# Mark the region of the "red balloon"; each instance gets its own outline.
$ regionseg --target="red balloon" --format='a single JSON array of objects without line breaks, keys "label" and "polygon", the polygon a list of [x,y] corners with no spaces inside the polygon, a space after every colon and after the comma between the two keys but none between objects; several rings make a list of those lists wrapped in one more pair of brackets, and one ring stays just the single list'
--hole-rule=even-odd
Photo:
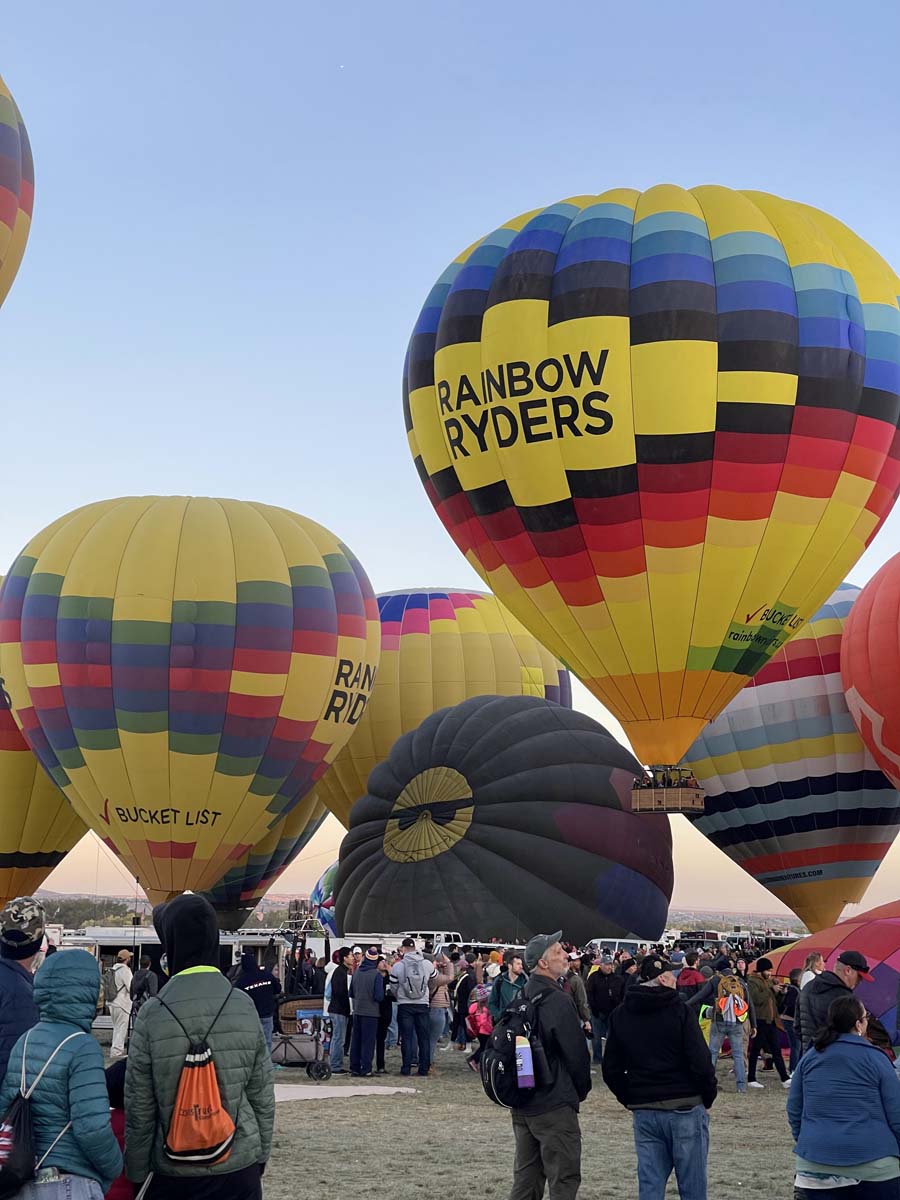
[{"label": "red balloon", "polygon": [[895,787],[900,789],[900,554],[886,563],[861,591],[854,604],[845,625],[841,646],[841,673],[848,706],[865,744],[881,769]]}]

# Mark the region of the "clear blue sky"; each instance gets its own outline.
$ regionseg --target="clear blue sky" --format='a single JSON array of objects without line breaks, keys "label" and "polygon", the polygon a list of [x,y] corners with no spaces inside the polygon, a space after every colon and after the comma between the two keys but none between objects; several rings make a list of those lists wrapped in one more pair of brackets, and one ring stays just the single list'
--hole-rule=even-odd
[{"label": "clear blue sky", "polygon": [[[476,581],[425,501],[406,449],[400,405],[400,374],[407,338],[429,286],[459,250],[515,213],[577,193],[669,181],[689,186],[710,181],[769,190],[834,211],[900,267],[897,55],[900,7],[885,3],[640,4],[495,2],[325,4],[191,0],[184,5],[42,2],[4,8],[0,68],[29,126],[36,164],[36,217],[22,270],[0,315],[3,352],[2,459],[6,514],[0,530],[0,571],[32,533],[63,512],[91,499],[136,492],[232,495],[283,504],[323,521],[355,548],[377,589]],[[854,579],[860,583],[900,545],[900,515],[889,522]]]}]

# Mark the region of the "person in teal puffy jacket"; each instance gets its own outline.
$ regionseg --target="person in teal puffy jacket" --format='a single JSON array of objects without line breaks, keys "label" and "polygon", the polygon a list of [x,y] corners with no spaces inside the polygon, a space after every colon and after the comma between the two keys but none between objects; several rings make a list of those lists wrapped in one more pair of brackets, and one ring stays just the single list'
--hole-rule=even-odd
[{"label": "person in teal puffy jacket", "polygon": [[122,1156],[110,1124],[109,1104],[101,1048],[91,1033],[100,987],[100,972],[97,962],[86,950],[72,949],[49,956],[35,975],[34,996],[40,1015],[39,1023],[16,1041],[0,1091],[0,1112],[5,1112],[20,1088],[24,1052],[26,1087],[30,1087],[45,1064],[47,1068],[31,1097],[34,1142],[38,1161],[49,1150],[37,1177],[39,1182],[25,1185],[17,1200],[49,1200],[61,1193],[76,1200],[100,1200],[122,1168]]}]

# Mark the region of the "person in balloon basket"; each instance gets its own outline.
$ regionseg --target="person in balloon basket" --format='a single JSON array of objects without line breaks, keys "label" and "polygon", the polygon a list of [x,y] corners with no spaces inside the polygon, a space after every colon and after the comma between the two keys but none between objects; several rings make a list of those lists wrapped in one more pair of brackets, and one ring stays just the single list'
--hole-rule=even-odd
[{"label": "person in balloon basket", "polygon": [[538,1003],[537,1031],[547,1059],[548,1077],[539,1081],[526,1105],[512,1110],[512,1123],[515,1140],[515,1165],[510,1200],[532,1200],[543,1195],[545,1180],[549,1185],[550,1200],[570,1200],[577,1195],[581,1179],[581,1134],[578,1108],[591,1090],[590,1058],[582,1026],[572,997],[561,984],[570,963],[559,932],[535,935],[525,947],[525,966],[531,973],[521,996]]},{"label": "person in balloon basket", "polygon": [[[219,935],[214,909],[203,896],[182,895],[154,909],[153,920],[166,956],[170,978],[159,994],[144,1003],[134,1024],[126,1073],[126,1172],[130,1180],[140,1185],[153,1173],[145,1200],[258,1200],[262,1195],[262,1176],[271,1148],[274,1119],[273,1069],[257,1010],[250,996],[232,986],[219,969]],[[192,1045],[204,1040],[211,1050],[222,1106],[236,1126],[228,1156],[207,1166],[187,1158],[176,1162],[164,1148],[187,1055]]]},{"label": "person in balloon basket", "polygon": [[407,936],[401,943],[401,956],[390,970],[390,985],[397,999],[398,1028],[401,1042],[401,1075],[410,1075],[414,1061],[419,1076],[427,1076],[430,1069],[430,980],[438,974],[436,966],[416,949],[415,940]]},{"label": "person in balloon basket", "polygon": [[36,1178],[16,1193],[18,1200],[100,1200],[122,1169],[122,1156],[112,1129],[102,1052],[92,1033],[101,981],[97,960],[85,950],[73,949],[47,958],[34,977],[34,996],[41,1020],[15,1043],[0,1091],[0,1113],[5,1112],[22,1085],[23,1073],[26,1091],[34,1086],[30,1101],[34,1146],[38,1166]]},{"label": "person in balloon basket", "polygon": [[824,1025],[818,1030],[810,1049],[800,1058],[791,1083],[786,1111],[795,1143],[796,1167],[795,1200],[834,1197],[844,1200],[900,1200],[900,1086],[887,1056],[869,1041],[865,1006],[846,989],[830,1004]]},{"label": "person in balloon basket", "polygon": [[43,942],[45,921],[43,905],[34,897],[20,897],[8,902],[0,916],[0,1081],[4,1076],[11,1051],[19,1037],[39,1021],[39,1013],[34,997],[32,968]]},{"label": "person in balloon basket", "polygon": [[825,970],[816,976],[801,989],[795,1020],[795,1031],[803,1051],[807,1050],[818,1033],[826,1024],[831,1003],[836,999],[845,998],[848,992],[853,992],[861,980],[872,981],[867,961],[861,953],[851,948],[840,952],[832,970]]},{"label": "person in balloon basket", "polygon": [[647,957],[642,961],[639,984],[628,990],[622,1003],[612,1014],[602,1065],[604,1081],[619,1102],[633,1113],[633,1128],[638,1167],[639,1200],[664,1200],[668,1180],[674,1169],[681,1200],[707,1200],[706,1170],[709,1141],[708,1112],[717,1096],[716,1076],[710,1053],[693,1012],[679,997],[672,965],[660,957]]}]

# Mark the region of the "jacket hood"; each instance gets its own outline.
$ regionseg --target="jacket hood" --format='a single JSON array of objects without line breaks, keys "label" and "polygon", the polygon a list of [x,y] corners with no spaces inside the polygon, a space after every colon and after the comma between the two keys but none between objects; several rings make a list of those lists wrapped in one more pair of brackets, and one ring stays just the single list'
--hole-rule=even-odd
[{"label": "jacket hood", "polygon": [[87,1032],[91,1030],[96,1013],[101,981],[98,963],[90,953],[81,949],[72,949],[47,957],[34,977],[34,997],[42,1019],[46,1021],[60,1021],[75,1025]]},{"label": "jacket hood", "polygon": [[625,992],[624,1007],[629,1011],[636,1014],[645,1014],[656,1013],[665,1008],[684,1003],[675,990],[661,985],[642,985],[632,987]]},{"label": "jacket hood", "polygon": [[814,987],[817,992],[819,992],[830,989],[838,989],[843,992],[849,992],[849,990],[839,976],[827,969],[811,981],[809,986]]},{"label": "jacket hood", "polygon": [[168,960],[168,970],[170,978],[191,967],[208,966],[218,969],[220,965],[219,950],[219,934],[215,911],[205,897],[195,894],[185,894],[156,907],[153,912],[153,922]]},{"label": "jacket hood", "polygon": [[240,964],[242,973],[249,974],[253,974],[257,972],[258,966],[255,955],[251,952],[246,952],[241,955]]},{"label": "jacket hood", "polygon": [[412,959],[418,961],[424,961],[424,955],[420,950],[416,949],[414,950],[406,950],[403,955],[403,959]]},{"label": "jacket hood", "polygon": [[377,962],[369,960],[364,958],[357,969],[358,971],[363,972],[377,970]]}]

